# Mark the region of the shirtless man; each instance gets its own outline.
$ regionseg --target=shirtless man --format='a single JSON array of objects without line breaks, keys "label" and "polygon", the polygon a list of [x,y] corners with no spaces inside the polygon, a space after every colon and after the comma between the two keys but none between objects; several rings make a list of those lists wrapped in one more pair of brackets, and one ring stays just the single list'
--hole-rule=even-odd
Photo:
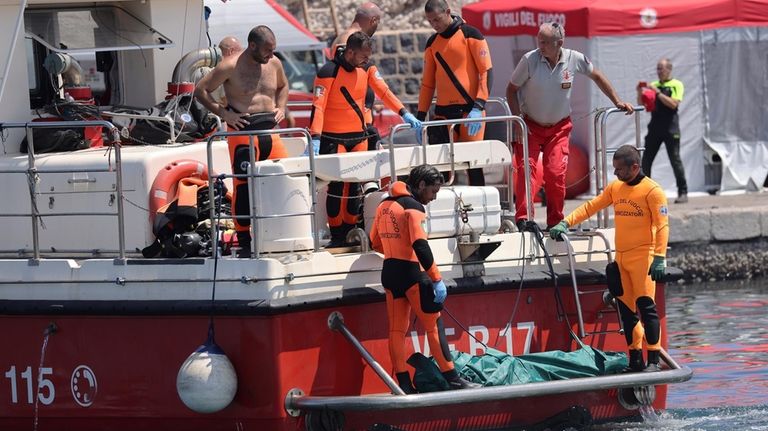
[{"label": "shirtless man", "polygon": [[345,46],[348,38],[352,34],[358,31],[366,33],[369,37],[373,36],[377,29],[381,19],[382,13],[381,9],[374,3],[370,2],[366,2],[358,7],[352,23],[345,31],[336,37],[331,46],[331,59],[335,56],[337,48],[341,46]]},{"label": "shirtless man", "polygon": [[[238,39],[233,36],[226,36],[217,44],[222,54],[222,60],[240,53],[244,50],[243,49]],[[195,70],[193,74],[193,80],[196,84],[206,75],[210,73],[213,69],[212,67],[202,67]],[[227,105],[223,87],[218,87],[217,89],[210,93],[214,100],[220,104]]]},{"label": "shirtless man", "polygon": [[[284,118],[288,95],[288,81],[281,62],[274,55],[276,41],[274,33],[267,26],[257,26],[251,30],[248,36],[248,46],[242,53],[226,58],[209,73],[199,81],[195,89],[195,96],[205,107],[222,118],[228,126],[235,130],[271,130]],[[234,187],[232,204],[235,226],[239,245],[241,249],[240,257],[249,257],[251,252],[250,217],[250,204],[246,177],[232,178]],[[246,175],[249,163],[249,136],[229,136],[228,142],[233,175]],[[260,135],[255,141],[255,160],[278,159],[288,156],[278,135]],[[218,86],[223,86],[227,102],[225,106],[214,100],[212,94]]]}]

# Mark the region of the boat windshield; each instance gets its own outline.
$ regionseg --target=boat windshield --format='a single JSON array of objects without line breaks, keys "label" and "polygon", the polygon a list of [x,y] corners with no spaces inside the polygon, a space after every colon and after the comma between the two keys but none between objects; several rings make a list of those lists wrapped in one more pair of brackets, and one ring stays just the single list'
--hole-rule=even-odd
[{"label": "boat windshield", "polygon": [[25,11],[25,29],[28,36],[38,41],[52,51],[69,53],[80,52],[115,51],[136,50],[172,46],[173,42],[167,37],[150,27],[122,8],[111,6],[90,6],[82,7],[47,9],[29,9]]}]

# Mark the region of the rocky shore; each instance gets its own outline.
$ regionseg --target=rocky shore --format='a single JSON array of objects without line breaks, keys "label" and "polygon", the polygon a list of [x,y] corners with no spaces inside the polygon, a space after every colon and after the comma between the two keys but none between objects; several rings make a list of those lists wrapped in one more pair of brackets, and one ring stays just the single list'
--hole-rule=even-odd
[{"label": "rocky shore", "polygon": [[761,238],[742,241],[677,243],[671,245],[668,254],[668,265],[681,269],[685,274],[682,282],[694,282],[745,279],[750,279],[768,276],[768,238],[762,237]]},{"label": "rocky shore", "polygon": [[[390,32],[431,29],[424,17],[423,8],[426,0],[378,0],[373,2],[381,7],[385,14],[377,31]],[[343,29],[351,23],[357,8],[364,0],[334,0],[339,24]],[[302,0],[277,0],[280,4],[295,16],[303,23]],[[332,27],[330,14],[315,14],[310,17],[310,29]],[[452,12],[460,13],[462,5],[476,2],[476,0],[447,0]],[[330,0],[307,0],[308,8],[327,8]],[[329,34],[317,34],[322,40],[333,36]]]},{"label": "rocky shore", "polygon": [[[667,256],[667,264],[682,270],[685,274],[680,283],[686,283],[759,278],[768,276],[768,190],[761,192],[738,193],[719,195],[707,195],[699,192],[691,196],[687,204],[671,204],[669,208],[670,240]],[[585,196],[578,199],[566,201],[565,212],[569,212],[585,202]],[[536,211],[537,222],[543,223],[545,211]]]}]

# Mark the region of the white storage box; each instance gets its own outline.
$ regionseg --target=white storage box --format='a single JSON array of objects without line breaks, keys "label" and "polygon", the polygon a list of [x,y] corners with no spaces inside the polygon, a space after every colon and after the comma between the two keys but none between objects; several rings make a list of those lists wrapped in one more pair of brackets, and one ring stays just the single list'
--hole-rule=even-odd
[{"label": "white storage box", "polygon": [[[313,248],[313,238],[310,215],[292,216],[286,216],[291,214],[310,213],[312,206],[312,198],[310,192],[308,177],[304,175],[293,176],[289,175],[275,175],[286,172],[282,164],[269,161],[255,163],[254,168],[254,174],[267,176],[255,178],[255,215],[268,217],[257,219],[253,229],[258,249],[262,252],[287,252],[299,250],[305,250]],[[272,217],[278,215],[286,215],[282,217]]]},{"label": "white storage box", "polygon": [[[494,234],[499,231],[501,224],[501,209],[499,192],[495,187],[461,186],[453,186],[449,187],[442,187],[435,200],[426,207],[427,212],[426,231],[429,238],[436,238],[451,237],[463,234],[468,234],[473,230],[482,234]],[[376,192],[368,195],[365,200],[364,212],[366,232],[370,232],[377,206],[385,196],[385,192]],[[472,210],[467,212],[468,220],[465,224],[461,216],[461,208],[466,205],[470,205]]]}]

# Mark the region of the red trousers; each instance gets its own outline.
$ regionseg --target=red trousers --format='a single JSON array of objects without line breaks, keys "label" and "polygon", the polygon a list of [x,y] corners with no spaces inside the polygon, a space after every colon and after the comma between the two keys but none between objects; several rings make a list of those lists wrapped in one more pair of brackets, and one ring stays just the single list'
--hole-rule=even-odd
[{"label": "red trousers", "polygon": [[[569,140],[572,124],[569,116],[557,123],[548,127],[539,124],[529,119],[525,120],[528,127],[528,143],[531,189],[532,195],[535,195],[543,180],[546,195],[547,215],[547,226],[554,226],[564,218],[563,212],[566,186],[565,182],[569,151]],[[519,141],[514,147],[514,163],[515,171],[514,184],[516,215],[515,220],[527,219],[534,220],[534,208],[527,209],[525,195],[525,176],[522,145]],[[542,153],[543,169],[543,178],[539,178],[536,167],[540,152]]]}]

